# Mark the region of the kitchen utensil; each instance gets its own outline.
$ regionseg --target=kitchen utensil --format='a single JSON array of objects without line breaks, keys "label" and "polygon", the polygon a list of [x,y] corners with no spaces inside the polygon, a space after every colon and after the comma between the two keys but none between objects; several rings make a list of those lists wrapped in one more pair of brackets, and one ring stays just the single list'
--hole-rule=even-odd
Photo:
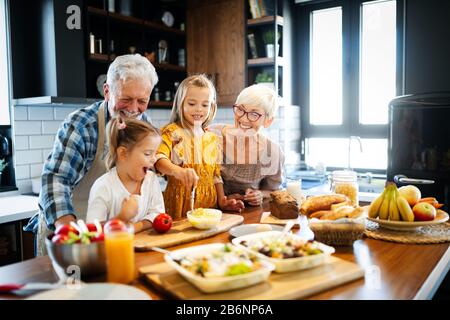
[{"label": "kitchen utensil", "polygon": [[174,261],[178,263],[183,259],[172,252],[168,250],[162,248],[156,247],[151,247],[151,250],[155,251],[168,255]]},{"label": "kitchen utensil", "polygon": [[196,187],[193,187],[191,194],[191,210],[194,210],[195,196]]},{"label": "kitchen utensil", "polygon": [[305,239],[306,240],[313,240],[314,238],[314,234],[312,230],[310,229],[308,220],[306,216],[301,214],[298,218],[297,220],[300,226],[300,228],[299,232],[296,233],[297,235],[298,236]]},{"label": "kitchen utensil", "polygon": [[0,285],[0,293],[17,293],[27,291],[33,291],[46,290],[55,289],[60,287],[64,285],[64,284],[60,282],[58,283],[35,283],[21,284],[17,284],[13,283]]},{"label": "kitchen utensil", "polygon": [[286,224],[281,234],[280,233],[280,238],[281,238],[285,237],[295,224],[298,221],[296,220],[289,220]]},{"label": "kitchen utensil", "polygon": [[0,157],[5,157],[9,155],[9,143],[8,138],[0,134]]}]

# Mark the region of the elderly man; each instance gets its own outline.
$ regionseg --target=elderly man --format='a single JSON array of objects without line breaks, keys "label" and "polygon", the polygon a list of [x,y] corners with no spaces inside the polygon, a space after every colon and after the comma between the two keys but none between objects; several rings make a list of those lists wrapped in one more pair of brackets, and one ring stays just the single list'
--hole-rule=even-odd
[{"label": "elderly man", "polygon": [[103,87],[105,100],[75,111],[68,116],[58,131],[52,152],[49,156],[44,165],[42,176],[42,187],[39,198],[40,211],[31,219],[25,230],[37,233],[36,250],[37,255],[46,254],[44,237],[52,230],[62,224],[66,224],[77,219],[85,219],[90,188],[95,180],[107,171],[103,159],[106,152],[106,143],[105,130],[108,120],[119,114],[123,116],[138,118],[147,121],[145,114],[152,90],[158,81],[158,77],[154,68],[150,62],[139,54],[118,56],[108,69],[106,82]]}]

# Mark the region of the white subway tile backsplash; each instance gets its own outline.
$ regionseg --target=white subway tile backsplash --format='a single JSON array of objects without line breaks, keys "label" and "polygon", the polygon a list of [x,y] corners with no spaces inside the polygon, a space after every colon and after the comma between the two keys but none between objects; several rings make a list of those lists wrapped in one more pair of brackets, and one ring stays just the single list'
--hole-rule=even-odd
[{"label": "white subway tile backsplash", "polygon": [[45,134],[51,134],[55,135],[57,132],[62,123],[62,121],[42,121],[42,133]]},{"label": "white subway tile backsplash", "polygon": [[31,178],[40,177],[42,174],[43,167],[43,163],[39,163],[41,164],[34,164],[30,165],[30,176]]},{"label": "white subway tile backsplash", "polygon": [[13,119],[16,120],[28,120],[28,112],[27,107],[14,107],[13,110]]},{"label": "white subway tile backsplash", "polygon": [[53,149],[45,149],[43,150],[42,151],[42,157],[43,161],[46,161],[48,157],[51,154],[52,150]]},{"label": "white subway tile backsplash", "polygon": [[165,123],[168,123],[170,118],[171,110],[169,109],[149,109],[150,119],[151,117],[152,121],[158,120],[165,121]]},{"label": "white subway tile backsplash", "polygon": [[50,148],[54,145],[53,144],[55,138],[54,135],[42,135],[38,136],[30,136],[29,141],[30,149],[39,149]]},{"label": "white subway tile backsplash", "polygon": [[16,179],[29,179],[30,177],[30,165],[18,165],[16,166],[15,167],[15,171]]},{"label": "white subway tile backsplash", "polygon": [[28,119],[31,120],[53,120],[54,118],[53,111],[54,107],[49,107],[35,106],[37,107],[28,108]]},{"label": "white subway tile backsplash", "polygon": [[63,120],[72,112],[76,110],[77,110],[77,108],[71,107],[65,107],[57,106],[59,107],[54,107],[54,119],[57,120]]},{"label": "white subway tile backsplash", "polygon": [[16,165],[33,164],[39,163],[43,162],[42,157],[42,150],[28,150],[26,151],[16,151],[15,158]]},{"label": "white subway tile backsplash", "polygon": [[14,126],[15,124],[15,126],[14,130],[16,135],[36,135],[41,134],[41,121],[15,121]]},{"label": "white subway tile backsplash", "polygon": [[[28,193],[32,192],[32,187],[31,180],[29,179],[26,179],[22,180],[16,180],[16,185],[19,190],[19,191],[22,195],[24,193]],[[35,209],[38,210],[38,208]]]},{"label": "white subway tile backsplash", "polygon": [[29,137],[27,136],[16,136],[15,139],[15,150],[28,150],[29,148]]}]

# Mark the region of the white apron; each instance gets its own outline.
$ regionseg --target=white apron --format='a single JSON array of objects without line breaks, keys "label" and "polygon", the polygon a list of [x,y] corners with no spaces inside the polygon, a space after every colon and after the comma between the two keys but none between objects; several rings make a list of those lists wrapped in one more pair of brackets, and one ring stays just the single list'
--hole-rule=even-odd
[{"label": "white apron", "polygon": [[[96,155],[91,167],[81,180],[75,187],[72,192],[72,200],[77,219],[87,220],[86,219],[89,195],[91,187],[97,178],[98,178],[106,172],[106,166],[103,159],[105,139],[105,112],[107,112],[104,102],[99,106],[98,119],[98,138]],[[46,225],[43,213],[40,212],[38,220],[38,228],[36,246],[37,244],[36,253],[37,256],[47,255],[47,252],[45,242],[45,238],[51,232]]]}]

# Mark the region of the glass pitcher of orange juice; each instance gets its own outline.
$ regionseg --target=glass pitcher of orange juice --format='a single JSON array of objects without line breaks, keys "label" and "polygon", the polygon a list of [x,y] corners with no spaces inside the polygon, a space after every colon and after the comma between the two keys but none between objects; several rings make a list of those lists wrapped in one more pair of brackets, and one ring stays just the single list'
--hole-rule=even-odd
[{"label": "glass pitcher of orange juice", "polygon": [[132,224],[126,224],[120,220],[114,219],[106,223],[104,227],[106,259],[107,265],[107,281],[117,283],[127,284],[131,282],[135,279],[135,268],[134,247],[133,243],[134,239],[134,229]]}]

